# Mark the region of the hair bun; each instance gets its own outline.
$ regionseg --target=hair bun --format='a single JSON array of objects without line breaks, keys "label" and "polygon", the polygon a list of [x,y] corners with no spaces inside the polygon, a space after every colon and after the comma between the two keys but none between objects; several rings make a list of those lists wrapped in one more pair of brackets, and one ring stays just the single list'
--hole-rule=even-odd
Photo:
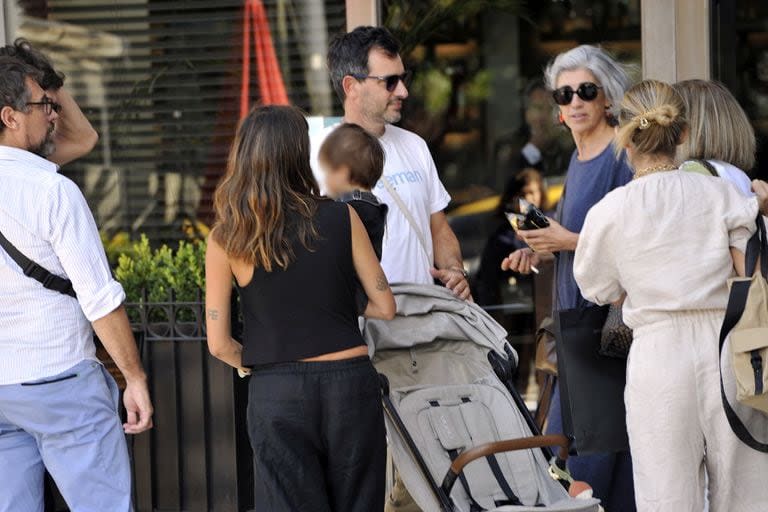
[{"label": "hair bun", "polygon": [[635,117],[635,121],[640,130],[644,130],[654,123],[662,127],[668,127],[678,118],[680,111],[672,105],[666,104],[654,108]]}]

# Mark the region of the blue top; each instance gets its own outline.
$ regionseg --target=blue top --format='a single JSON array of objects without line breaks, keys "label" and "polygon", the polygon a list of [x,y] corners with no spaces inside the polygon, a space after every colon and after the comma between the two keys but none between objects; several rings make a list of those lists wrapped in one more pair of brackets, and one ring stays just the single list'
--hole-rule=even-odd
[{"label": "blue top", "polygon": [[[586,161],[578,161],[576,150],[572,155],[567,173],[564,195],[558,207],[557,216],[560,223],[571,232],[580,233],[588,211],[610,191],[626,184],[632,180],[633,174],[627,164],[624,152],[616,159],[613,144],[609,144],[598,156]],[[557,298],[556,310],[560,310],[589,307],[593,304],[583,298],[573,275],[574,251],[562,251],[557,254],[556,265],[556,285],[555,294]]]}]

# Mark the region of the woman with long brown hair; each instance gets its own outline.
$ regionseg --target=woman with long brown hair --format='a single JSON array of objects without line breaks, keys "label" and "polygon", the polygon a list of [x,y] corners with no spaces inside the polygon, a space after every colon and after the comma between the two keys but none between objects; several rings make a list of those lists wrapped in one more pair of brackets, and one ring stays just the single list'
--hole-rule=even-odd
[{"label": "woman with long brown hair", "polygon": [[[243,372],[251,372],[249,387],[248,430],[254,454],[256,510],[285,511],[339,511],[382,510],[384,501],[385,435],[378,380],[358,327],[355,298],[356,274],[370,300],[364,316],[389,319],[395,315],[394,298],[360,219],[348,205],[320,198],[309,162],[308,126],[301,112],[293,107],[264,106],[254,109],[240,126],[230,153],[227,172],[215,192],[214,205],[217,219],[209,239],[206,260],[206,300],[208,345],[212,355]],[[242,345],[231,338],[230,303],[233,276],[240,296],[244,327]]]}]

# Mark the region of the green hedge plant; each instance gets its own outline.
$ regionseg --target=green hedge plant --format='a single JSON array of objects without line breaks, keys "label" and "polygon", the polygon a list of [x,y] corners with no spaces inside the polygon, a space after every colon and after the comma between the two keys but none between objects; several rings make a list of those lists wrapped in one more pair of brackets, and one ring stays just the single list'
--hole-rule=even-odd
[{"label": "green hedge plant", "polygon": [[[200,301],[205,287],[205,275],[204,266],[206,243],[202,241],[180,242],[175,250],[166,245],[153,250],[146,235],[142,235],[140,240],[131,244],[130,249],[120,255],[115,273],[116,278],[124,287],[127,302],[149,306],[153,304],[170,301],[172,289],[176,303]],[[194,315],[184,309],[179,315],[179,321],[194,321]],[[159,311],[151,314],[149,319],[154,321],[163,316]]]}]

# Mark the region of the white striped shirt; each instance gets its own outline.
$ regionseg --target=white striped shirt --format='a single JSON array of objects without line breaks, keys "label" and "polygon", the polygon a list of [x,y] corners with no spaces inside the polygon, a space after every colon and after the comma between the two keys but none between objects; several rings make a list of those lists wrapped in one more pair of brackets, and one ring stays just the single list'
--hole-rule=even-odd
[{"label": "white striped shirt", "polygon": [[14,384],[56,375],[86,359],[95,359],[91,322],[105,316],[123,303],[125,297],[122,287],[112,277],[93,217],[81,192],[72,181],[58,173],[58,166],[29,152],[0,145],[0,231],[22,253],[54,274],[71,279],[77,299],[46,289],[38,282],[24,275],[20,267],[0,247],[0,385]]}]

